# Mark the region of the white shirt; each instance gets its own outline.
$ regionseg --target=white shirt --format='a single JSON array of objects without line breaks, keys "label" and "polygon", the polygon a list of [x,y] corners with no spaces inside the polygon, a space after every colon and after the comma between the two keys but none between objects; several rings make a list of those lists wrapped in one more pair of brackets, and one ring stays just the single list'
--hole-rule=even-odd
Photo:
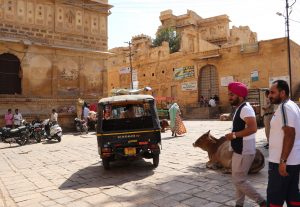
[{"label": "white shirt", "polygon": [[57,122],[58,118],[58,114],[55,112],[56,113],[51,113],[50,121],[55,122]]},{"label": "white shirt", "polygon": [[[244,136],[243,139],[243,147],[242,154],[254,154],[256,153],[255,138],[256,133],[254,133],[248,136]],[[247,102],[246,101],[246,105],[241,109],[240,116],[240,118],[245,121],[245,118],[249,117],[253,117],[256,118],[255,113],[251,105]],[[236,113],[237,112],[239,108],[237,108],[234,115],[233,120],[234,120]],[[245,125],[245,128],[247,128],[247,125]],[[230,150],[232,150],[231,148]]]},{"label": "white shirt", "polygon": [[284,133],[282,127],[287,126],[295,128],[295,138],[294,145],[291,151],[287,160],[287,165],[300,165],[300,110],[298,106],[293,101],[289,100],[279,105],[273,116],[271,121],[271,125],[269,143],[269,161],[275,163],[279,163],[280,161],[283,145]]},{"label": "white shirt", "polygon": [[21,114],[19,112],[18,114],[14,114],[13,118],[14,120],[14,125],[21,125],[21,123],[22,119],[23,119]]},{"label": "white shirt", "polygon": [[90,108],[84,107],[83,114],[83,118],[86,119],[87,119],[88,116],[90,111],[89,109]]},{"label": "white shirt", "polygon": [[210,99],[209,101],[209,105],[212,107],[215,107],[216,105],[216,103],[214,99]]}]

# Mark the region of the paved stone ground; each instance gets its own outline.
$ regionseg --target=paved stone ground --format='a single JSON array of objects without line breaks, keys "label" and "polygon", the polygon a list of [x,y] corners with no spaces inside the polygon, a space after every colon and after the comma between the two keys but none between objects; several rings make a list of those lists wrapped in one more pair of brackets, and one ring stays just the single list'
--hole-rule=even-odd
[{"label": "paved stone ground", "polygon": [[[233,206],[234,189],[231,183],[230,175],[225,175],[218,171],[207,170],[204,163],[208,160],[206,153],[197,148],[192,148],[192,143],[203,133],[209,130],[217,137],[223,135],[230,130],[231,122],[209,121],[185,121],[188,132],[187,136],[174,138],[170,136],[170,131],[162,134],[163,141],[160,165],[156,169],[152,167],[152,160],[143,160],[131,162],[121,162],[113,163],[110,171],[105,171],[102,166],[97,151],[96,137],[94,133],[83,136],[69,134],[64,136],[61,143],[51,142],[45,142],[37,144],[31,144],[21,147],[0,142],[0,207],[28,206],[33,207],[39,206],[56,207],[88,207],[92,206],[107,207],[133,207],[137,206],[148,207],[162,206],[167,207],[181,207],[196,206],[206,207]],[[260,173],[250,176],[252,184],[265,196],[267,177],[267,171],[266,166]],[[257,145],[266,155],[267,151],[261,148],[265,141],[264,130],[260,129],[257,135]],[[245,206],[256,206],[248,199]]]}]

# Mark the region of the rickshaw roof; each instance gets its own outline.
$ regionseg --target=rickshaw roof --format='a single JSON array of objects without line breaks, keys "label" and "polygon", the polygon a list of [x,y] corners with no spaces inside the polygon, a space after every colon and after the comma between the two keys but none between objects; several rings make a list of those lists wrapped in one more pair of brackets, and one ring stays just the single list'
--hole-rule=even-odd
[{"label": "rickshaw roof", "polygon": [[154,97],[150,95],[120,95],[118,96],[114,96],[100,99],[99,102],[100,103],[104,104],[120,102],[124,102],[139,101],[150,100],[154,100]]}]

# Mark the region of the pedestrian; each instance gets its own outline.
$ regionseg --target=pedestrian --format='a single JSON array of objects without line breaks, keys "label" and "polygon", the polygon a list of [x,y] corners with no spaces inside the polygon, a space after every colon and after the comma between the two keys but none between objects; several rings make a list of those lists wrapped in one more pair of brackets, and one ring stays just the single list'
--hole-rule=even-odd
[{"label": "pedestrian", "polygon": [[216,102],[212,96],[209,101],[209,107],[216,107]]},{"label": "pedestrian", "polygon": [[266,207],[266,202],[264,199],[254,188],[247,180],[247,176],[250,168],[254,160],[256,151],[255,142],[255,135],[257,128],[255,113],[253,109],[250,104],[246,102],[246,98],[248,94],[248,90],[246,86],[242,83],[238,82],[233,82],[228,85],[228,95],[229,101],[231,105],[237,107],[233,117],[233,125],[232,132],[225,135],[226,139],[231,141],[231,150],[233,150],[232,161],[232,180],[236,190],[236,207],[242,207],[246,196],[253,200],[257,203],[262,207]]},{"label": "pedestrian", "polygon": [[9,108],[7,114],[6,112],[4,119],[5,117],[5,123],[7,128],[13,128],[13,116],[11,108],[10,110]]},{"label": "pedestrian", "polygon": [[88,122],[88,118],[90,110],[89,111],[89,106],[86,102],[84,105],[83,112],[83,118],[86,122],[87,124]]},{"label": "pedestrian", "polygon": [[267,140],[267,144],[263,147],[267,149],[269,148],[269,144],[270,126],[270,122],[274,113],[274,104],[271,104],[269,99],[268,97],[270,92],[271,91],[267,90],[265,92],[265,104],[262,108],[264,112],[263,117],[264,124],[265,128],[265,132]]},{"label": "pedestrian", "polygon": [[23,118],[21,114],[18,109],[15,109],[15,113],[13,117],[14,121],[14,127],[17,128],[22,125],[22,122]]},{"label": "pedestrian", "polygon": [[50,121],[54,124],[58,123],[58,115],[55,109],[52,109],[52,112],[50,117]]},{"label": "pedestrian", "polygon": [[177,135],[181,135],[185,133],[186,133],[186,129],[184,125],[180,116],[181,112],[180,113],[180,109],[177,103],[175,103],[170,107],[169,111],[170,117],[170,127],[172,132],[172,136],[178,137],[177,136]]},{"label": "pedestrian", "polygon": [[284,202],[286,202],[288,207],[293,207],[300,206],[299,182],[300,160],[300,110],[296,103],[295,103],[289,99],[289,87],[287,82],[283,80],[278,80],[273,82],[270,91],[269,97],[272,104],[280,104],[272,117],[269,142],[269,162],[267,196],[267,200],[268,206],[283,206]]},{"label": "pedestrian", "polygon": [[219,104],[219,100],[220,100],[218,96],[215,94],[213,98],[215,100],[216,104]]}]

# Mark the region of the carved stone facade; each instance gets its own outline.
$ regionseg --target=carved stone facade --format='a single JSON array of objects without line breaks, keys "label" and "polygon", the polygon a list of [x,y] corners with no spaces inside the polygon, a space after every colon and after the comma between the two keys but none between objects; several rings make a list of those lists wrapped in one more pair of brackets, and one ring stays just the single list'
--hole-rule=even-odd
[{"label": "carved stone facade", "polygon": [[[49,113],[52,108],[61,109],[75,106],[77,98],[80,97],[91,102],[96,102],[101,97],[107,95],[107,59],[109,54],[107,51],[107,18],[110,13],[111,6],[104,0],[12,0],[0,0],[0,79],[3,80],[1,86],[4,90],[0,90],[0,114],[4,114],[8,108],[19,108],[23,114],[38,114]],[[21,88],[20,93],[17,89],[14,93],[6,93],[5,87],[16,87],[7,83],[7,79],[15,81],[20,81]],[[4,69],[8,67],[17,67],[18,73],[14,74],[7,73]],[[12,66],[9,61],[19,62],[19,66]],[[8,76],[16,75],[18,77],[14,79]],[[14,105],[10,104],[15,101]],[[57,101],[62,99],[65,101]]]},{"label": "carved stone facade", "polygon": [[[250,88],[264,88],[269,87],[269,83],[272,78],[284,76],[288,76],[287,57],[287,42],[286,38],[282,38],[257,42],[256,33],[252,32],[248,26],[233,27],[229,28],[229,17],[225,15],[203,19],[194,12],[189,10],[186,14],[178,16],[173,15],[171,10],[161,12],[160,19],[162,23],[158,30],[165,27],[174,27],[181,37],[181,46],[179,52],[170,54],[168,43],[164,42],[161,47],[151,47],[151,38],[145,35],[140,35],[132,38],[132,60],[133,68],[137,73],[137,79],[139,87],[149,86],[153,88],[152,94],[156,96],[172,96],[183,108],[199,105],[199,99],[202,95],[208,98],[215,95],[219,95],[221,105],[228,106],[226,82],[232,80],[244,82]],[[114,54],[109,58],[108,65],[108,89],[117,88],[130,88],[130,75],[129,70],[125,70],[129,65],[129,47],[121,47],[110,50]],[[292,71],[292,80],[294,95],[295,97],[300,83],[300,66],[299,62],[300,46],[291,41]]]}]

